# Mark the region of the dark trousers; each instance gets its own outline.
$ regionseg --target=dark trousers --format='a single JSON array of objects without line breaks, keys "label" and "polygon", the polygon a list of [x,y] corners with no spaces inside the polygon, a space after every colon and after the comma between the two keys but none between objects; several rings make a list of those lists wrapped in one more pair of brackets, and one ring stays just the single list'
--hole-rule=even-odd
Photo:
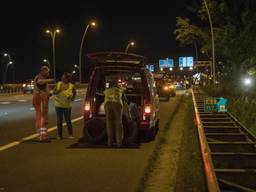
[{"label": "dark trousers", "polygon": [[63,121],[63,115],[67,125],[68,133],[70,136],[73,135],[73,130],[71,120],[71,108],[65,108],[55,107],[56,111],[57,120],[58,136],[61,137],[62,137]]},{"label": "dark trousers", "polygon": [[107,102],[104,107],[105,109],[106,117],[106,121],[107,127],[106,125],[108,140],[108,144],[110,147],[113,143],[114,135],[115,133],[116,142],[118,146],[121,146],[122,144],[123,139],[123,135],[122,116],[122,105],[118,103],[114,102]]}]

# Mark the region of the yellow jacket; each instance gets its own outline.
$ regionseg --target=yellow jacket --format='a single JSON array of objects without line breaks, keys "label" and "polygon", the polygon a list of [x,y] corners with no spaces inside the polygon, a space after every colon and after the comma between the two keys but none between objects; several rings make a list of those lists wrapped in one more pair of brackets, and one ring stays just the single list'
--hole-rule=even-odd
[{"label": "yellow jacket", "polygon": [[73,84],[71,83],[66,84],[61,81],[59,81],[56,85],[55,90],[58,94],[55,95],[54,99],[54,103],[55,107],[66,108],[71,108],[72,106],[72,102],[74,98],[75,93],[75,89]]},{"label": "yellow jacket", "polygon": [[104,91],[105,98],[104,99],[104,104],[106,104],[107,102],[111,102],[120,103],[123,107],[122,95],[123,97],[124,90],[123,88],[115,87],[111,88],[109,88]]}]

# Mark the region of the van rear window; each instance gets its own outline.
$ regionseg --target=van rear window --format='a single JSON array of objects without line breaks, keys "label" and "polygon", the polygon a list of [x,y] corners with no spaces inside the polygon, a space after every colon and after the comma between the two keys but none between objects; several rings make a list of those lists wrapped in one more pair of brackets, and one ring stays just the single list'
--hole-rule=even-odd
[{"label": "van rear window", "polygon": [[121,86],[125,88],[126,89],[126,93],[142,93],[143,91],[143,84],[141,75],[139,72],[129,71],[116,71],[112,70],[110,71],[106,71],[99,74],[97,84],[97,92],[102,94],[105,89],[110,87],[112,82],[117,82],[119,86]]}]

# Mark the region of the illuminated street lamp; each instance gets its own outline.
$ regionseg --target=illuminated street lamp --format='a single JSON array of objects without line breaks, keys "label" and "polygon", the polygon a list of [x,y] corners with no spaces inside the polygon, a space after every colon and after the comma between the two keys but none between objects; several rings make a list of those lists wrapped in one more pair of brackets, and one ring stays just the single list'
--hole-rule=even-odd
[{"label": "illuminated street lamp", "polygon": [[126,54],[128,51],[130,46],[133,46],[131,47],[135,46],[135,42],[132,41],[128,43],[126,47],[125,52]]},{"label": "illuminated street lamp", "polygon": [[246,87],[248,87],[252,85],[252,79],[248,77],[244,79],[243,82]]},{"label": "illuminated street lamp", "polygon": [[46,59],[43,59],[44,64],[45,63],[49,63],[50,62]]},{"label": "illuminated street lamp", "polygon": [[56,29],[53,31],[52,31],[48,29],[46,31],[47,34],[50,34],[52,41],[52,48],[53,64],[53,69],[54,79],[56,82],[56,66],[55,51],[55,42],[56,34],[59,34],[60,32],[60,31],[58,28]]},{"label": "illuminated street lamp", "polygon": [[8,58],[10,62],[11,58],[10,54],[9,54],[5,52],[3,55],[4,57],[8,57]]},{"label": "illuminated street lamp", "polygon": [[89,28],[90,27],[94,27],[96,26],[96,22],[92,21],[93,22],[89,22],[86,27],[83,34],[81,41],[80,47],[79,58],[79,82],[82,83],[82,55],[83,47],[85,39],[85,37]]},{"label": "illuminated street lamp", "polygon": [[9,53],[5,52],[4,51],[3,56],[7,58],[6,66],[5,71],[3,68],[2,74],[3,72],[2,77],[2,83],[4,84],[6,80],[7,76],[7,74],[9,66],[12,66],[13,74],[13,82],[15,78],[14,75],[15,77],[14,71],[14,67],[13,62]]},{"label": "illuminated street lamp", "polygon": [[183,71],[183,67],[180,67],[180,70]]},{"label": "illuminated street lamp", "polygon": [[9,61],[6,66],[6,68],[3,78],[3,84],[6,82],[7,74],[9,66],[12,66],[13,65],[13,61]]},{"label": "illuminated street lamp", "polygon": [[48,65],[50,68],[50,63],[48,59],[44,58],[43,61],[43,63]]}]

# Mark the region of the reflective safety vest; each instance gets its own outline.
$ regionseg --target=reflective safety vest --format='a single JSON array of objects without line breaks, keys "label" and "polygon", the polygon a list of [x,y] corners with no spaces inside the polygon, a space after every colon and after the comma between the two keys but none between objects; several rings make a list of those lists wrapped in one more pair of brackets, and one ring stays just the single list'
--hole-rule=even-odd
[{"label": "reflective safety vest", "polygon": [[54,101],[55,107],[66,108],[71,108],[72,106],[72,102],[74,94],[74,89],[75,89],[73,84],[72,83],[68,83],[66,84],[61,81],[60,81],[56,84],[55,91],[60,91],[60,93],[56,95],[55,94]]},{"label": "reflective safety vest", "polygon": [[109,88],[104,91],[105,98],[104,99],[104,104],[106,104],[108,102],[113,102],[120,103],[123,107],[122,95],[123,97],[124,89],[116,87],[112,87],[114,88]]}]

